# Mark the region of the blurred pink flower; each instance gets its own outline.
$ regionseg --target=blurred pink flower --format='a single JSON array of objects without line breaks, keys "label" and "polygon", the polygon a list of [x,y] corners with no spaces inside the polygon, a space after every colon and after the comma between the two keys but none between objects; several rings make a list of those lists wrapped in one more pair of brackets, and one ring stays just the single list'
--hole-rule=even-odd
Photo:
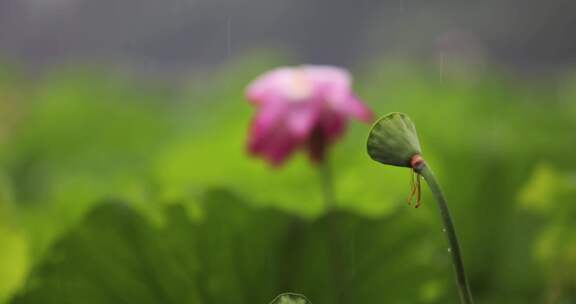
[{"label": "blurred pink flower", "polygon": [[319,162],[323,160],[328,146],[333,143],[343,135],[349,118],[355,118],[370,124],[374,117],[370,109],[361,102],[351,89],[351,76],[345,69],[329,66],[323,66],[305,65],[305,66],[277,68],[258,77],[247,89],[247,97],[258,110],[252,122],[250,131],[248,147],[249,151],[252,155],[260,156],[276,166],[283,164],[286,159],[299,148],[305,148],[313,162]]}]

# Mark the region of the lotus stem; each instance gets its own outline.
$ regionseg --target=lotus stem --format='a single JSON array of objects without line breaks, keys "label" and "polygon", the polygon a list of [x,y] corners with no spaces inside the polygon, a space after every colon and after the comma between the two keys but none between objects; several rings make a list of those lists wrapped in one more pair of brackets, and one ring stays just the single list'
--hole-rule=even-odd
[{"label": "lotus stem", "polygon": [[451,256],[453,264],[460,295],[461,302],[465,304],[472,304],[473,302],[472,296],[468,284],[462,258],[458,239],[450,213],[445,196],[433,172],[428,164],[417,154],[413,159],[412,166],[415,171],[423,176],[429,187],[439,207],[444,227],[444,231],[447,237],[449,245],[448,251]]},{"label": "lotus stem", "polygon": [[321,161],[319,165],[320,176],[322,192],[324,203],[324,207],[327,212],[334,208],[336,203],[335,199],[334,186],[334,180],[331,166],[329,157],[327,157]]}]

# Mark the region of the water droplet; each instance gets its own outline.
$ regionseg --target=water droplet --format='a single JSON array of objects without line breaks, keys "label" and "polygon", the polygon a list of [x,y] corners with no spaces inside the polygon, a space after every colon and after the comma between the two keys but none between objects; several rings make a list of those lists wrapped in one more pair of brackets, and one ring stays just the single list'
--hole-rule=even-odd
[{"label": "water droplet", "polygon": [[442,230],[445,234],[446,230],[444,227]]},{"label": "water droplet", "polygon": [[451,248],[448,248],[447,251],[450,252],[451,252]]}]

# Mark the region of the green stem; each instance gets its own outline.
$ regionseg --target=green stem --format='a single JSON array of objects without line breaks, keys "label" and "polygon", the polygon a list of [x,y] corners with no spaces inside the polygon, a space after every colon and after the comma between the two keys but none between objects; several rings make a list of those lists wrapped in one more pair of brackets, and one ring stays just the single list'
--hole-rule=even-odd
[{"label": "green stem", "polygon": [[321,161],[319,170],[320,174],[322,193],[323,197],[325,210],[328,211],[332,210],[335,206],[336,202],[335,199],[334,186],[334,182],[331,165],[328,156],[325,159]]},{"label": "green stem", "polygon": [[446,199],[432,171],[426,163],[423,163],[420,167],[416,169],[424,178],[428,184],[430,189],[438,204],[443,222],[445,232],[450,246],[448,250],[451,254],[453,264],[460,295],[461,302],[467,304],[472,304],[473,302],[472,296],[468,285],[461,254],[461,252],[458,240],[450,213],[447,204]]},{"label": "green stem", "polygon": [[339,217],[333,212],[336,206],[336,199],[334,183],[334,179],[330,162],[328,157],[322,160],[319,168],[325,212],[327,217],[328,233],[328,243],[329,255],[332,261],[332,268],[333,270],[331,282],[335,298],[334,303],[338,304],[343,303],[348,303],[345,285],[346,280],[350,277],[347,271],[349,268],[342,253],[342,248],[344,248],[344,239],[338,225],[339,221]]}]

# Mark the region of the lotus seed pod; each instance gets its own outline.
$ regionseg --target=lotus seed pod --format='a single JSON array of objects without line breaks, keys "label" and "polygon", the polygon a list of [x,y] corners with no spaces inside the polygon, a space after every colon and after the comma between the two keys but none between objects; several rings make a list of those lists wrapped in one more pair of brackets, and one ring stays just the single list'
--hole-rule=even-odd
[{"label": "lotus seed pod", "polygon": [[415,127],[411,120],[405,113],[394,112],[388,114],[377,120],[370,131],[367,143],[367,151],[371,158],[381,163],[389,165],[405,167],[411,167],[412,156],[421,154],[421,150]]},{"label": "lotus seed pod", "polygon": [[304,295],[292,293],[284,293],[275,298],[270,304],[311,304],[311,303]]}]

